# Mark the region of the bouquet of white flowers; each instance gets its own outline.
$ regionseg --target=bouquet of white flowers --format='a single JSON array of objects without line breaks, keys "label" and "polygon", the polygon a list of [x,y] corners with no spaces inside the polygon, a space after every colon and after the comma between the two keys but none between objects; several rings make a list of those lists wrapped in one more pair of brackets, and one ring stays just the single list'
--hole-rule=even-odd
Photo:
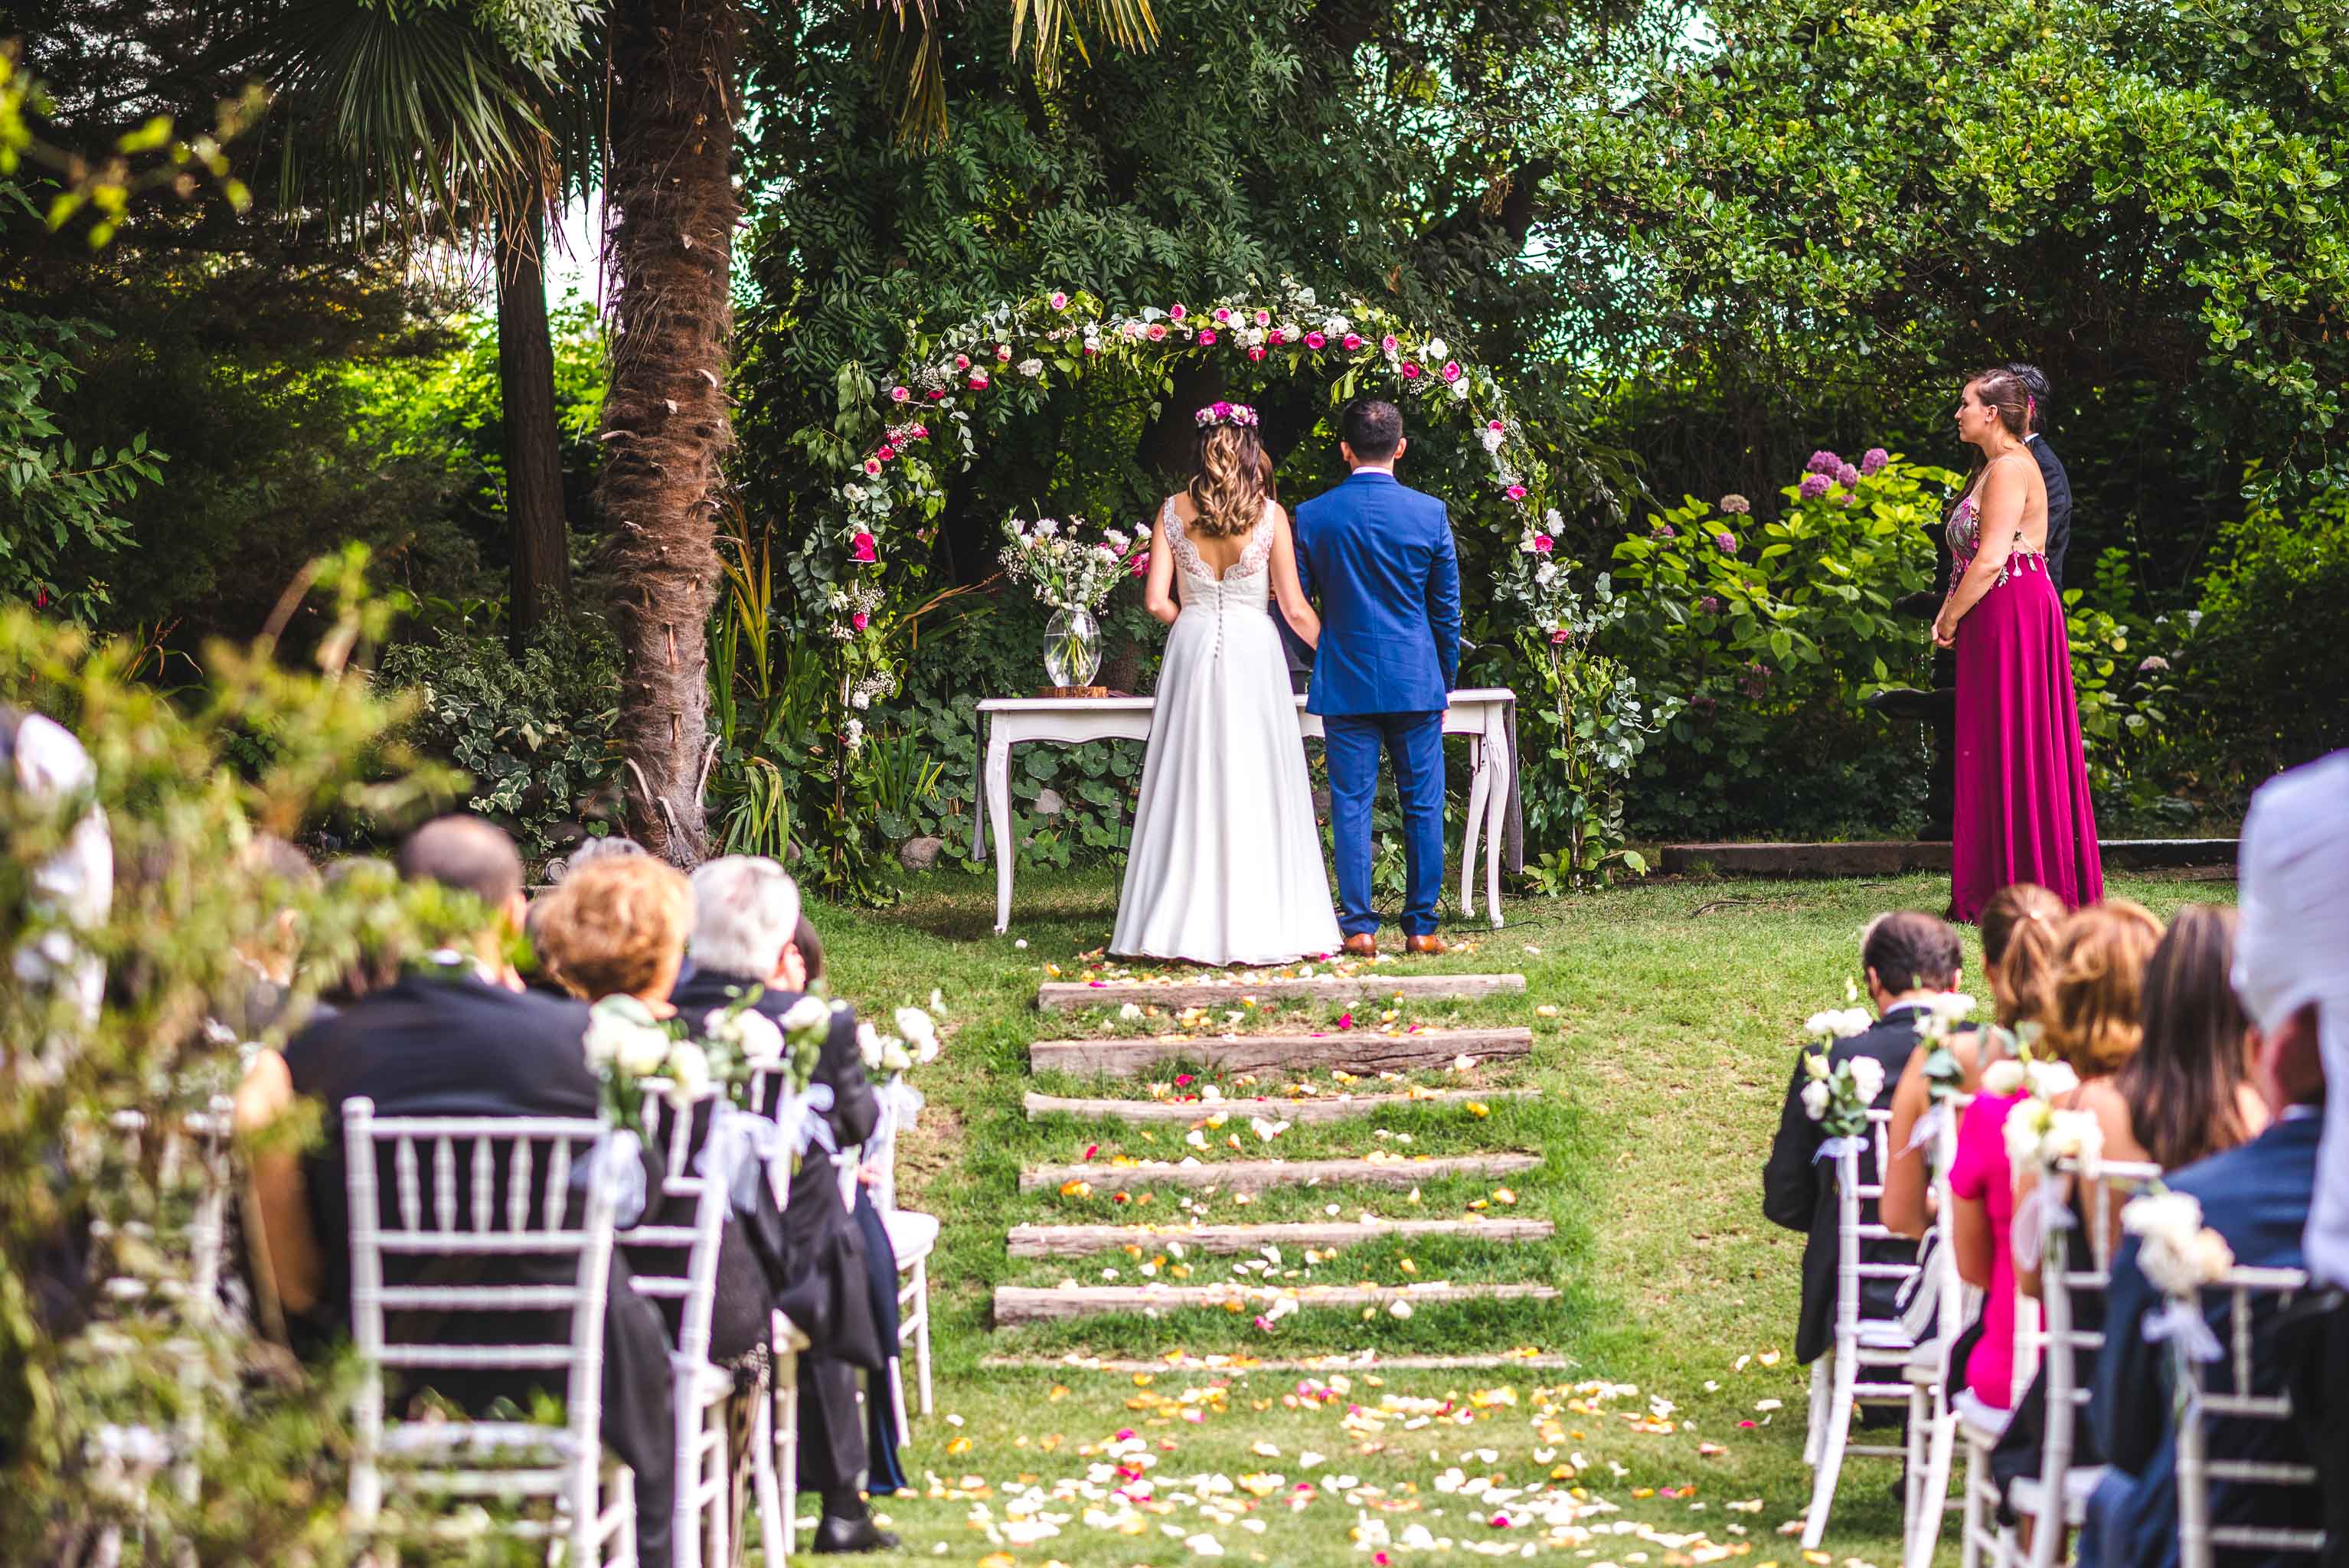
[{"label": "bouquet of white flowers", "polygon": [[2122,1210],[2123,1229],[2140,1239],[2139,1265],[2149,1283],[2169,1295],[2189,1295],[2224,1276],[2236,1262],[2228,1243],[2217,1231],[2204,1224],[2200,1202],[2189,1194],[2161,1189],[2158,1186],[2130,1200]]},{"label": "bouquet of white flowers", "polygon": [[1029,525],[1014,515],[1004,522],[1007,543],[1000,557],[1010,578],[1030,584],[1039,602],[1056,610],[1091,612],[1100,607],[1125,573],[1133,537],[1115,528],[1103,529],[1098,538],[1086,539],[1084,520],[1073,517],[1065,522],[1047,517]]},{"label": "bouquet of white flowers", "polygon": [[[1806,1111],[1831,1141],[1864,1136],[1868,1125],[1867,1111],[1884,1089],[1885,1073],[1882,1064],[1872,1057],[1857,1056],[1840,1065],[1831,1066],[1827,1054],[1812,1050],[1803,1057],[1809,1078],[1799,1096]],[[1806,1022],[1805,1032],[1824,1046],[1867,1030],[1876,1021],[1866,1008],[1853,1006],[1813,1014]],[[1857,988],[1847,985],[1847,1001],[1856,1001]]]},{"label": "bouquet of white flowers", "polygon": [[[687,1019],[657,1019],[644,1002],[626,994],[608,996],[594,1003],[583,1043],[589,1066],[598,1075],[605,1102],[617,1125],[642,1131],[642,1079],[665,1080],[673,1104],[688,1105],[713,1087],[740,1082],[755,1068],[775,1066],[786,1057],[786,1031],[755,1009],[762,989],[755,986],[733,994],[728,1005],[704,1015],[700,1039],[689,1038]],[[815,1063],[814,1050],[803,1046],[791,1053],[795,1083],[803,1088]]]}]

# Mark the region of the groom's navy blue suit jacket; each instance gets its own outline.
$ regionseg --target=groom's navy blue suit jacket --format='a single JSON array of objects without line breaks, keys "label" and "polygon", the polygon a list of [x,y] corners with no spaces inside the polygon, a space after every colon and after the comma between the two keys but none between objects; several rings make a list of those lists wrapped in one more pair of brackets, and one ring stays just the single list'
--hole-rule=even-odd
[{"label": "groom's navy blue suit jacket", "polygon": [[1346,481],[1297,507],[1294,528],[1298,570],[1304,593],[1317,598],[1323,628],[1313,663],[1307,708],[1317,716],[1430,712],[1444,710],[1457,673],[1461,619],[1455,544],[1443,501],[1408,488],[1382,470],[1357,469]]}]

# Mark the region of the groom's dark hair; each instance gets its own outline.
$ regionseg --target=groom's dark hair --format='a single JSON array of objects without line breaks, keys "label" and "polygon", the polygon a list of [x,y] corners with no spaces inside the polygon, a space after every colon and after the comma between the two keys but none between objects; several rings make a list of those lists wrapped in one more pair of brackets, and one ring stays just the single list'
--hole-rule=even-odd
[{"label": "groom's dark hair", "polygon": [[2044,428],[2052,399],[2051,387],[2047,377],[2037,366],[2024,362],[2010,362],[2003,368],[2018,380],[2032,401],[2026,426],[2026,434]]},{"label": "groom's dark hair", "polygon": [[1347,406],[1341,417],[1341,436],[1358,460],[1375,462],[1392,458],[1403,438],[1402,419],[1400,411],[1392,403],[1374,397],[1357,397]]}]

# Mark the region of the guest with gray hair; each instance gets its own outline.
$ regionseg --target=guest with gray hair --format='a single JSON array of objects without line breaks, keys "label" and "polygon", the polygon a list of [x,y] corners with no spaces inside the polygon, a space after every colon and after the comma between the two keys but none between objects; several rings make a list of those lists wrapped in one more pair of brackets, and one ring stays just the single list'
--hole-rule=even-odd
[{"label": "guest with gray hair", "polygon": [[[812,1151],[793,1179],[783,1219],[790,1283],[779,1305],[813,1342],[802,1362],[802,1468],[807,1488],[822,1494],[824,1507],[812,1549],[820,1554],[887,1550],[896,1540],[875,1525],[863,1497],[869,1456],[857,1399],[856,1369],[885,1370],[885,1355],[866,1286],[868,1265],[861,1233],[842,1202],[836,1166]],[[681,1016],[696,1025],[741,994],[759,989],[753,1007],[779,1023],[800,996],[798,980],[806,971],[795,944],[802,901],[796,883],[781,864],[766,857],[728,856],[706,863],[693,873],[692,975],[679,982],[671,996]],[[837,1150],[864,1142],[876,1126],[880,1107],[865,1075],[853,1013],[835,1011],[811,1083]]]}]

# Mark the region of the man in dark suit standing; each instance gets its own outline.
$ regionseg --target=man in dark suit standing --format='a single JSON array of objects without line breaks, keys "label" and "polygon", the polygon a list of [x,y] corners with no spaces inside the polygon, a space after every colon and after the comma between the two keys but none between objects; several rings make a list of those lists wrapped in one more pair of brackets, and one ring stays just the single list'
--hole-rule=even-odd
[{"label": "man in dark suit standing", "polygon": [[2045,488],[2048,511],[2045,555],[2050,579],[2060,595],[2064,587],[2064,562],[2071,531],[2072,494],[2064,467],[2043,433],[2051,401],[2051,388],[2045,375],[2034,365],[2015,361],[2005,367],[2023,384],[2030,399],[2026,443],[2040,469]]},{"label": "man in dark suit standing", "polygon": [[[427,824],[403,842],[397,861],[402,877],[475,895],[493,914],[466,950],[446,949],[409,966],[395,983],[307,1025],[279,1053],[261,1052],[236,1097],[240,1129],[267,1128],[303,1097],[323,1107],[324,1138],[301,1157],[281,1145],[257,1152],[249,1164],[254,1200],[267,1243],[267,1280],[300,1346],[326,1346],[347,1332],[351,1286],[341,1105],[364,1096],[383,1117],[451,1116],[600,1118],[600,1088],[583,1050],[588,1007],[523,991],[505,962],[506,943],[523,928],[523,865],[506,834],[481,819],[451,815]],[[634,1470],[639,1561],[652,1566],[670,1562],[674,1483],[669,1334],[657,1308],[635,1290],[626,1261],[613,1257],[605,1322],[602,1429],[605,1444]],[[525,1375],[441,1373],[432,1378],[437,1390],[475,1409],[502,1396],[526,1402],[533,1385]],[[499,1283],[570,1284],[573,1263],[562,1260],[559,1275],[541,1280],[528,1257],[429,1264],[430,1284],[483,1283],[481,1274],[448,1272],[487,1266]],[[487,1341],[529,1327],[500,1313],[501,1327],[452,1329],[450,1337]],[[657,1168],[648,1170],[648,1190],[658,1191]]]},{"label": "man in dark suit standing", "polygon": [[[792,1184],[782,1220],[789,1269],[794,1275],[780,1305],[813,1342],[801,1362],[802,1463],[810,1487],[823,1496],[823,1511],[812,1549],[823,1554],[889,1550],[897,1539],[875,1526],[863,1495],[869,1463],[864,1419],[857,1405],[856,1368],[879,1371],[886,1366],[874,1322],[862,1236],[842,1198],[839,1169],[820,1146],[812,1148]],[[800,891],[780,863],[765,857],[729,856],[704,864],[694,874],[693,974],[674,991],[671,1000],[691,1026],[751,987],[764,987],[753,1006],[778,1023],[801,995],[792,981],[792,938],[800,920]],[[843,1150],[866,1140],[878,1122],[879,1105],[864,1067],[853,1013],[837,1010],[811,1081],[832,1094],[823,1116],[835,1147]]]},{"label": "man in dark suit standing", "polygon": [[[1811,1362],[1831,1347],[1837,1263],[1837,1197],[1833,1167],[1816,1159],[1823,1137],[1800,1099],[1810,1076],[1798,1057],[1781,1112],[1783,1117],[1764,1171],[1764,1212],[1772,1222],[1806,1234],[1799,1321],[1795,1347],[1799,1362]],[[1887,1088],[1899,1079],[1918,1043],[1918,1027],[1932,998],[1957,986],[1962,954],[1958,935],[1947,923],[1918,911],[1896,911],[1878,918],[1863,939],[1861,954],[1869,994],[1879,1016],[1875,1026],[1837,1041],[1826,1053],[1831,1068],[1864,1055],[1882,1066]],[[1869,1278],[1863,1282],[1862,1316],[1894,1317],[1897,1281]],[[1903,1239],[1864,1243],[1863,1262],[1908,1264],[1916,1259],[1915,1244]],[[1879,1181],[1872,1146],[1859,1155],[1862,1181]],[[1863,1203],[1862,1221],[1875,1221],[1875,1204]]]}]

